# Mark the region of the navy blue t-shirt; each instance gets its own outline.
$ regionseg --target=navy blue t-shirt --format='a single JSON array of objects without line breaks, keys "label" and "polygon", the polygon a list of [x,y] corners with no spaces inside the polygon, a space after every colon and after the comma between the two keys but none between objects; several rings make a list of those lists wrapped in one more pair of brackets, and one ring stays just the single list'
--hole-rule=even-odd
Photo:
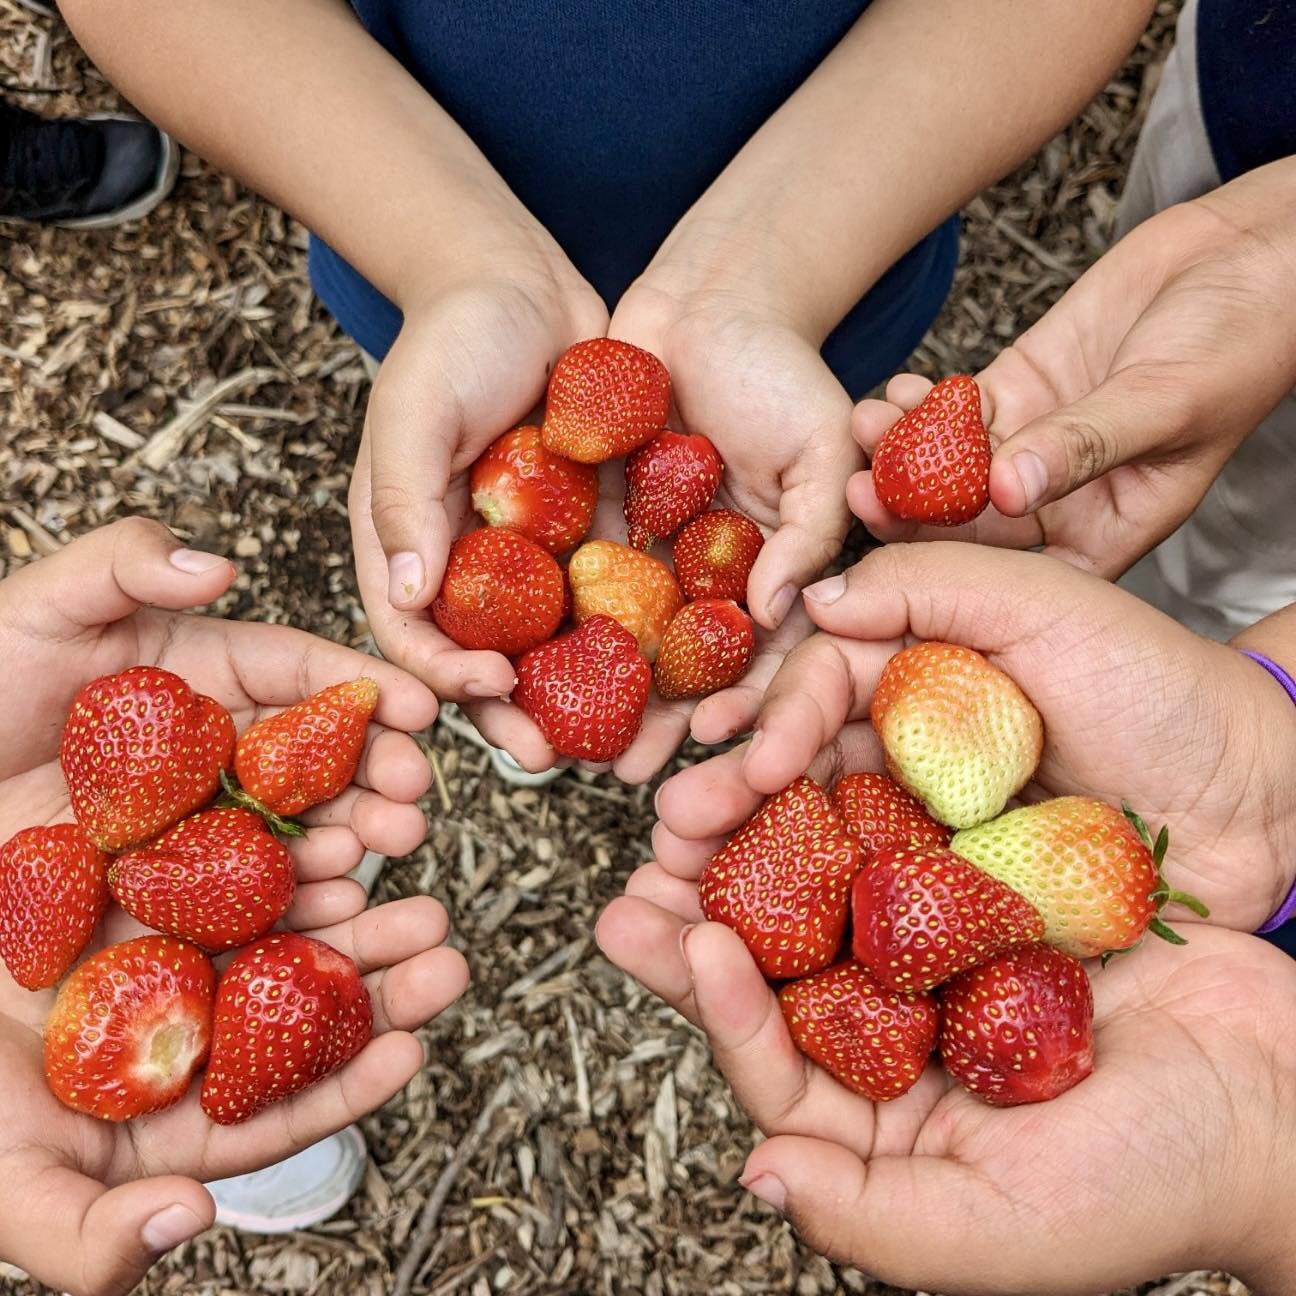
[{"label": "navy blue t-shirt", "polygon": [[[362,22],[466,131],[523,203],[554,237],[611,309],[682,216],[760,126],[814,70],[867,7],[867,0],[674,0],[638,5],[606,5],[594,0],[536,0],[524,5],[502,0],[351,0]],[[957,224],[950,220],[902,258],[828,339],[823,353],[853,395],[862,394],[901,365],[941,308],[957,258]],[[346,330],[370,353],[383,356],[400,326],[399,310],[320,240],[312,241],[311,272],[317,292]]]}]

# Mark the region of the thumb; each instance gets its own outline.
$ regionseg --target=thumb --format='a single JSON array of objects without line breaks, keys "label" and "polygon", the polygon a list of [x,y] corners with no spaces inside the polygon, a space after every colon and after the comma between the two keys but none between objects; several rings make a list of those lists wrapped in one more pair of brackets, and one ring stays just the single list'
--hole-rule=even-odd
[{"label": "thumb", "polygon": [[993,455],[990,478],[991,501],[1001,514],[1020,517],[1069,494],[1119,466],[1151,456],[1164,457],[1183,444],[1192,430],[1193,410],[1184,397],[1182,379],[1161,365],[1132,365],[1117,371],[1082,398],[1031,421],[1003,442]]}]

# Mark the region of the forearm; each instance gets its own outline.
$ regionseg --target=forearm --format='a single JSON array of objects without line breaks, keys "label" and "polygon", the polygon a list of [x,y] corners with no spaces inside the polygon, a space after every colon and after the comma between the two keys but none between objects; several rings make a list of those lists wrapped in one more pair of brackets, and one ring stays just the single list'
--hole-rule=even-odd
[{"label": "forearm", "polygon": [[316,231],[398,304],[473,265],[498,266],[516,258],[564,264],[556,246],[509,190],[469,138],[410,75],[363,29],[344,0],[187,0],[178,4],[150,4],[135,0],[65,0],[62,10],[83,46],[142,111],[193,149],[276,202]]},{"label": "forearm", "polygon": [[1117,68],[1148,20],[1152,0],[983,0],[876,0],[827,59],[745,147],[678,226],[657,258],[664,270],[757,295],[811,333],[822,337],[900,255],[982,188],[1008,172],[1072,117]]}]

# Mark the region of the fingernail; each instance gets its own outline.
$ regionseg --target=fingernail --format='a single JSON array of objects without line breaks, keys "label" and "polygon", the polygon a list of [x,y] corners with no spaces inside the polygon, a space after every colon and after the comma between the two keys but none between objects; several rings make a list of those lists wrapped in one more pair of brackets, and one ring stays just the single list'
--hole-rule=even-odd
[{"label": "fingernail", "polygon": [[1025,511],[1031,511],[1044,494],[1048,484],[1048,473],[1042,459],[1032,451],[1021,451],[1013,456],[1013,465],[1023,489],[1025,501]]},{"label": "fingernail", "polygon": [[661,816],[661,803],[663,787],[659,786],[655,792],[653,800],[654,813],[659,819]]},{"label": "fingernail", "polygon": [[502,694],[497,684],[482,681],[472,680],[465,684],[464,691],[468,696],[478,698],[507,698],[508,694]]},{"label": "fingernail", "polygon": [[842,574],[837,574],[807,587],[804,592],[806,599],[821,605],[832,604],[841,598],[846,589],[846,577]]},{"label": "fingernail", "polygon": [[769,606],[770,616],[775,626],[780,625],[791,608],[798,592],[795,585],[789,584],[782,587],[772,598]]},{"label": "fingernail", "polygon": [[188,574],[204,574],[228,563],[228,560],[221,556],[201,551],[182,548],[171,551],[169,558],[171,565]]},{"label": "fingernail", "polygon": [[394,555],[389,561],[389,601],[394,605],[406,602],[415,597],[422,588],[424,581],[424,571],[422,561],[417,554],[410,552],[402,552]]},{"label": "fingernail", "polygon": [[141,1232],[141,1239],[148,1250],[155,1253],[163,1253],[195,1237],[205,1229],[205,1225],[192,1210],[182,1204],[176,1203],[158,1212],[145,1223]]},{"label": "fingernail", "polygon": [[691,976],[691,965],[689,962],[686,945],[687,939],[690,934],[698,924],[694,923],[688,923],[681,930],[679,938],[679,945],[681,956],[684,960],[685,964],[689,967]]},{"label": "fingernail", "polygon": [[742,1187],[780,1213],[784,1213],[787,1194],[784,1184],[774,1175],[766,1173],[751,1179],[740,1178],[739,1182]]}]

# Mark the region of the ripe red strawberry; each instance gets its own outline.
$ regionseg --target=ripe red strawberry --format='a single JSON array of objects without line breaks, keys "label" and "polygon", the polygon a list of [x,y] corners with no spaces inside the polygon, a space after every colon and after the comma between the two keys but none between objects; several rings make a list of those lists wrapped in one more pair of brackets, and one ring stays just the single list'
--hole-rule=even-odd
[{"label": "ripe red strawberry", "polygon": [[510,527],[553,554],[563,553],[578,544],[588,531],[598,499],[597,469],[559,456],[543,448],[539,427],[522,426],[497,439],[473,466],[470,479],[473,507],[492,527]]},{"label": "ripe red strawberry", "polygon": [[879,1103],[897,1098],[912,1088],[925,1069],[936,1040],[940,1014],[935,999],[928,994],[901,994],[880,986],[867,969],[849,959],[784,987],[777,998],[796,1048],[849,1089]]},{"label": "ripe red strawberry", "polygon": [[286,912],[295,889],[295,869],[290,855],[257,814],[238,808],[216,808],[187,818],[154,841],[116,858],[108,871],[112,894],[120,906],[144,925],[191,942],[210,952],[243,945],[268,931]]},{"label": "ripe red strawberry", "polygon": [[363,676],[356,680],[331,686],[278,713],[258,721],[241,735],[235,747],[234,768],[242,790],[234,794],[236,800],[276,821],[279,816],[295,815],[337,796],[351,783],[363,752],[368,724],[378,702],[377,681]]},{"label": "ripe red strawberry", "polygon": [[489,527],[472,531],[456,540],[451,547],[442,586],[432,606],[432,617],[445,634],[462,648],[491,650],[513,657],[549,639],[560,624],[564,599],[562,571],[551,555],[521,534],[503,528]]},{"label": "ripe red strawberry", "polygon": [[724,470],[723,462],[711,441],[703,435],[678,433],[668,429],[661,432],[627,458],[624,510],[630,546],[644,550],[673,535],[679,528],[706,508],[717,490]]},{"label": "ripe red strawberry", "polygon": [[582,626],[533,650],[520,660],[512,699],[538,726],[559,755],[594,762],[612,761],[628,747],[640,729],[652,680],[651,668],[639,651],[634,636],[609,616],[593,616]]},{"label": "ripe red strawberry", "polygon": [[832,802],[847,831],[859,839],[867,859],[878,851],[906,846],[943,847],[949,845],[951,831],[932,818],[921,803],[899,784],[885,775],[872,772],[845,774],[831,791]]},{"label": "ripe red strawberry", "polygon": [[872,723],[884,746],[888,772],[923,802],[935,819],[956,828],[966,828],[993,818],[1034,774],[1042,751],[1043,734],[1041,716],[1015,683],[977,652],[937,641],[914,644],[893,656],[883,670],[871,706]]},{"label": "ripe red strawberry", "polygon": [[103,850],[117,851],[146,840],[212,799],[219,787],[220,772],[229,766],[234,742],[234,723],[225,708],[211,698],[196,693],[177,675],[157,667],[139,666],[89,682],[75,697],[62,736],[60,759],[74,815],[91,840]]},{"label": "ripe red strawberry", "polygon": [[65,974],[85,947],[108,903],[108,856],[95,847],[76,823],[23,829],[0,848],[0,957],[17,983],[30,991],[52,986]]},{"label": "ripe red strawberry", "polygon": [[1089,978],[1079,961],[1046,945],[1033,945],[1001,956],[956,977],[941,991],[942,1023],[939,1048],[946,1069],[960,1084],[993,1106],[1010,1106],[1053,1099],[1086,1078],[1093,1069],[1093,999]]},{"label": "ripe red strawberry", "polygon": [[640,650],[649,661],[654,660],[667,627],[684,602],[678,585],[669,568],[651,556],[608,540],[595,540],[582,545],[572,557],[568,569],[572,592],[575,619],[579,625],[597,615],[610,616],[634,635]]},{"label": "ripe red strawberry", "polygon": [[991,445],[982,419],[980,391],[974,379],[960,374],[938,382],[919,405],[901,417],[884,435],[872,458],[873,483],[879,500],[897,517],[938,526],[956,526],[972,521],[988,506]]},{"label": "ripe red strawberry", "polygon": [[353,960],[321,941],[294,933],[276,933],[241,951],[223,972],[217,990],[213,1021],[211,1055],[201,1093],[201,1107],[213,1121],[224,1126],[242,1122],[270,1104],[295,1094],[338,1070],[367,1044],[373,1033],[372,1003]]},{"label": "ripe red strawberry", "polygon": [[767,801],[706,865],[699,880],[699,901],[706,919],[726,924],[740,935],[763,974],[773,980],[802,977],[826,967],[839,952],[845,928],[850,884],[859,865],[859,844],[845,832],[822,787],[803,776]]},{"label": "ripe red strawberry", "polygon": [[880,850],[858,873],[852,887],[852,951],[856,960],[866,966],[880,983],[890,989],[909,992],[930,990],[961,972],[1014,947],[1042,940],[1045,923],[1036,909],[1021,896],[948,849],[937,847],[903,847]]},{"label": "ripe red strawberry", "polygon": [[112,1121],[125,1121],[167,1108],[183,1098],[193,1074],[206,1059],[210,1042],[215,973],[209,958],[195,947],[167,936],[148,935],[110,946],[81,964],[63,984],[44,1032],[44,1070],[50,1089],[64,1104],[85,1114]]},{"label": "ripe red strawberry", "polygon": [[754,628],[750,617],[731,600],[705,599],[685,605],[672,619],[663,638],[656,661],[654,675],[658,694],[666,700],[703,696],[728,687],[743,676],[754,653]]},{"label": "ripe red strawberry", "polygon": [[656,434],[665,424],[670,406],[671,388],[669,372],[657,357],[627,342],[605,338],[595,338],[572,345],[556,362],[549,381],[542,433],[544,447],[558,455],[584,463],[596,464],[628,454]]},{"label": "ripe red strawberry", "polygon": [[1092,798],[1069,796],[1023,807],[955,835],[951,848],[1028,899],[1045,918],[1045,941],[1080,959],[1132,948],[1148,930],[1176,944],[1186,943],[1156,915],[1169,901],[1181,902],[1205,918],[1209,912],[1194,898],[1168,888],[1160,872],[1168,842],[1168,831],[1163,828],[1154,843],[1141,819],[1127,809],[1124,813]]},{"label": "ripe red strawberry", "polygon": [[738,512],[728,509],[719,509],[701,514],[686,525],[675,539],[672,551],[676,577],[686,598],[690,600],[705,598],[729,598],[741,604],[746,604],[748,578],[765,539],[754,522]]}]

